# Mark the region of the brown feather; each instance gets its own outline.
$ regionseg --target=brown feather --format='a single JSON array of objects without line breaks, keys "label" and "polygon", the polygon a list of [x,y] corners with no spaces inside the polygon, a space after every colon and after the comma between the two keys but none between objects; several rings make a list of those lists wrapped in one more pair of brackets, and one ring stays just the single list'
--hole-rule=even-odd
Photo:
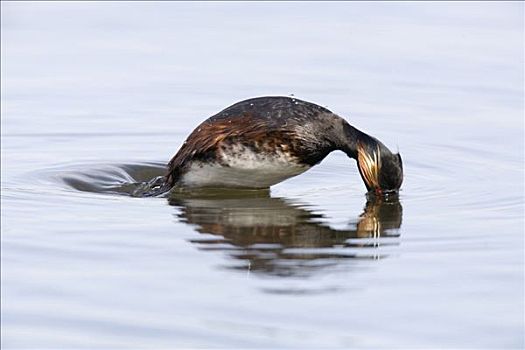
[{"label": "brown feather", "polygon": [[289,130],[269,130],[267,124],[262,120],[252,117],[250,113],[244,113],[239,116],[231,116],[227,118],[209,119],[202,123],[191,133],[177,153],[168,164],[169,171],[167,177],[167,182],[171,187],[177,182],[184,168],[191,161],[195,159],[212,158],[216,161],[220,161],[217,156],[217,151],[222,147],[228,147],[232,142],[244,143],[252,147],[256,147],[267,153],[271,153],[277,150],[288,152],[293,156],[294,144],[293,132]]}]

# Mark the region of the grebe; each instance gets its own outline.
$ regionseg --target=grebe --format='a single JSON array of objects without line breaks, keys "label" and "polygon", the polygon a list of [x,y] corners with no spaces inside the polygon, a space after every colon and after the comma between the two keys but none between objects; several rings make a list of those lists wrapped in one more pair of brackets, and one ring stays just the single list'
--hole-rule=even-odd
[{"label": "grebe", "polygon": [[394,154],[377,139],[362,132],[350,125],[347,121],[323,107],[291,97],[259,97],[238,102],[201,123],[189,136],[168,165],[168,171],[162,187],[163,191],[176,187],[187,188],[202,187],[267,188],[284,180],[302,173],[319,163],[332,151],[340,150],[357,161],[359,172],[368,191],[379,195],[389,192],[397,192],[403,181],[402,161],[399,154]]}]

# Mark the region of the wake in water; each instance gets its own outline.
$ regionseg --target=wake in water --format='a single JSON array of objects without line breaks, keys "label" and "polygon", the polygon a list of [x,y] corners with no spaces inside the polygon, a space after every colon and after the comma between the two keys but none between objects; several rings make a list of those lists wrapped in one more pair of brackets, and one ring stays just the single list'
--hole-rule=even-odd
[{"label": "wake in water", "polygon": [[60,178],[66,185],[77,190],[86,192],[106,194],[112,194],[136,197],[167,196],[169,189],[164,186],[164,176],[166,172],[166,165],[162,163],[139,163],[135,164],[102,165],[88,169],[84,169],[72,170],[63,172]]}]

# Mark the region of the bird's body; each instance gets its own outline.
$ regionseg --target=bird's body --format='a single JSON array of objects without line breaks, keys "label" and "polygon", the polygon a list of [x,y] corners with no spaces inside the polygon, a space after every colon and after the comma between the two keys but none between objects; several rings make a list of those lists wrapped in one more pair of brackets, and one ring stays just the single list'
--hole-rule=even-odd
[{"label": "bird's body", "polygon": [[166,187],[221,187],[254,188],[267,188],[286,179],[302,173],[318,163],[334,150],[342,150],[350,157],[358,159],[360,149],[366,149],[365,154],[380,152],[385,149],[390,153],[380,142],[349,125],[345,120],[328,110],[315,104],[288,97],[260,97],[239,102],[227,108],[203,122],[192,132],[168,165],[169,171],[166,177]]}]

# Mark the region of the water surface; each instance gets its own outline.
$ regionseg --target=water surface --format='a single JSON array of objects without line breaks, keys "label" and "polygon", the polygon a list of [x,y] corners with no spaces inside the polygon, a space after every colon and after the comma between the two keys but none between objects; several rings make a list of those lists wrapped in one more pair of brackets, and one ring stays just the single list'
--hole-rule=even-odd
[{"label": "water surface", "polygon": [[[523,158],[523,3],[176,3],[2,2],[2,315],[2,347],[7,348],[261,348],[520,348],[524,347]],[[354,161],[337,152],[308,172],[264,191],[204,191],[162,198],[138,198],[127,195],[139,184],[161,174],[167,162],[197,123],[233,103],[256,95],[292,95],[330,108],[404,156],[405,181],[398,199],[383,202],[367,198]]]}]

